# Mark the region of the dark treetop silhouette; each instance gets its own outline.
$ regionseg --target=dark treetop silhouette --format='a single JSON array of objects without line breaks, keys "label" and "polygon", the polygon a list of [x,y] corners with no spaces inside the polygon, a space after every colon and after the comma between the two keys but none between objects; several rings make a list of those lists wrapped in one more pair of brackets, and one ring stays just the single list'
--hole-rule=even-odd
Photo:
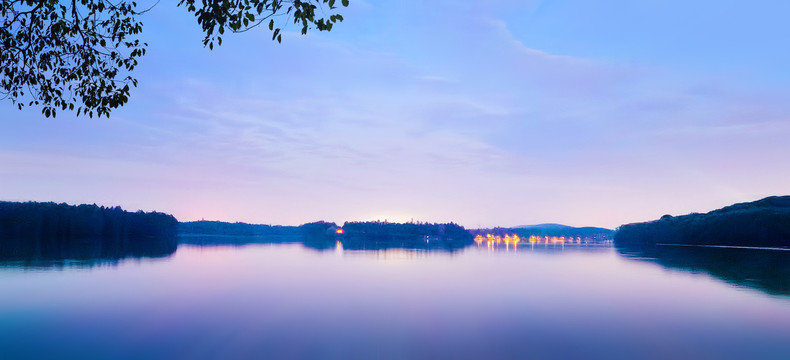
[{"label": "dark treetop silhouette", "polygon": [[[130,75],[146,51],[147,44],[139,39],[144,27],[138,18],[151,8],[143,8],[134,1],[83,0],[0,0],[0,98],[10,99],[21,110],[24,106],[41,105],[44,116],[55,116],[58,110],[77,110],[77,115],[83,113],[109,116],[111,110],[126,104],[130,95],[130,86],[137,86],[137,80]],[[281,41],[281,27],[293,21],[305,35],[311,27],[321,31],[330,31],[335,23],[344,19],[340,14],[332,14],[324,18],[317,15],[327,9],[336,9],[334,0],[180,0],[177,5],[194,14],[205,35],[202,43],[212,49],[215,43],[220,46],[225,32],[245,32],[266,22],[274,40]],[[341,0],[342,6],[348,6],[348,0]],[[275,23],[275,18],[284,19],[282,23]]]},{"label": "dark treetop silhouette", "polygon": [[77,259],[114,260],[130,256],[164,256],[174,252],[177,246],[177,221],[173,216],[155,212],[127,212],[118,207],[101,207],[94,205],[85,205],[73,206],[65,204],[29,202],[25,203],[0,202],[0,262],[45,263],[49,260]]},{"label": "dark treetop silhouette", "polygon": [[619,228],[614,237],[615,244],[619,247],[652,247],[659,244],[703,245],[766,247],[790,247],[790,196],[774,196],[753,202],[736,204],[703,214],[692,214],[674,217],[666,214],[661,219],[649,222],[624,225]]}]

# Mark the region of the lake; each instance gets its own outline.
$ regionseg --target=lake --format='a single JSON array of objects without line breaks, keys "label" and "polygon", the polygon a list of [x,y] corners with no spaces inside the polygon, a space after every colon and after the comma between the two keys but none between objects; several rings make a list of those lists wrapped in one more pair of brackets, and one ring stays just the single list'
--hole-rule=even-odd
[{"label": "lake", "polygon": [[[337,244],[334,248],[318,250],[297,243],[213,245],[180,244],[173,253],[152,257],[122,257],[67,259],[8,259],[0,261],[0,359],[224,359],[235,358],[404,359],[408,358],[663,359],[790,359],[790,281],[782,271],[763,279],[717,272],[716,267],[702,262],[658,260],[622,252],[610,246],[528,246],[496,248],[475,245],[455,251],[392,249],[350,251]],[[787,252],[772,252],[773,261],[790,264]],[[757,250],[729,249],[736,258]]]}]

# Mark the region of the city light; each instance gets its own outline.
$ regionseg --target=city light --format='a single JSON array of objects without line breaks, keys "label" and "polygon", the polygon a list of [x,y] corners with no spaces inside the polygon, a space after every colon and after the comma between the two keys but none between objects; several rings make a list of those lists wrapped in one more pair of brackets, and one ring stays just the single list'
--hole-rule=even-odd
[{"label": "city light", "polygon": [[515,249],[519,246],[528,244],[533,246],[536,245],[592,245],[605,243],[599,239],[575,237],[571,236],[564,236],[530,235],[529,237],[523,238],[517,234],[494,235],[489,233],[484,235],[479,234],[474,237],[474,241],[479,247],[485,243],[487,248],[491,249],[504,244],[506,249]]}]

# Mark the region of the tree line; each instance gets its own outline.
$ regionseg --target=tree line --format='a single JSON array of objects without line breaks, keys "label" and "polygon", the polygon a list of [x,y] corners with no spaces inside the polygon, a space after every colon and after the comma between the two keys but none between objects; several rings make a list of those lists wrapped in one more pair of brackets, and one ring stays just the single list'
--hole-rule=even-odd
[{"label": "tree line", "polygon": [[210,221],[200,220],[202,221],[181,222],[178,226],[178,233],[183,234],[217,235],[252,236],[285,235],[295,235],[299,233],[298,227],[292,226],[267,225],[261,224],[251,224],[240,222],[233,223],[217,221]]},{"label": "tree line", "polygon": [[770,247],[790,247],[790,196],[766,198],[755,202],[737,204],[703,214],[694,213],[682,216],[674,216],[666,215],[655,221],[622,225],[615,234],[614,241],[618,247],[634,247],[653,246],[659,244],[707,245]]},{"label": "tree line", "polygon": [[176,237],[178,221],[171,215],[157,212],[129,212],[117,207],[108,207],[93,205],[72,205],[50,202],[43,203],[37,202],[0,202],[0,239],[26,239],[31,240],[93,238],[124,239],[155,237]]},{"label": "tree line", "polygon": [[118,207],[106,207],[94,205],[70,205],[63,203],[45,202],[0,202],[0,261],[15,261],[36,262],[49,259],[101,259],[110,260],[133,256],[164,256],[175,251],[177,244],[177,220],[171,215],[155,212],[127,212]]}]

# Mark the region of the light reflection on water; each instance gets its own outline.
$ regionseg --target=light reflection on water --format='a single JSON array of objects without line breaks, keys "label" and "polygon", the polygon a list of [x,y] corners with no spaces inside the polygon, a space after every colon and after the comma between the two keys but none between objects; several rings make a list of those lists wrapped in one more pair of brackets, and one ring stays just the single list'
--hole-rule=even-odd
[{"label": "light reflection on water", "polygon": [[89,271],[64,267],[55,272],[27,272],[8,267],[0,271],[0,348],[8,358],[303,358],[719,358],[785,359],[790,352],[790,298],[729,285],[704,273],[669,269],[652,262],[626,260],[611,247],[519,247],[517,251],[474,246],[453,252],[403,249],[349,250],[336,243],[327,251],[317,251],[298,244],[251,244],[233,247],[181,245],[172,256],[153,260],[120,260],[115,267],[96,267]]}]

